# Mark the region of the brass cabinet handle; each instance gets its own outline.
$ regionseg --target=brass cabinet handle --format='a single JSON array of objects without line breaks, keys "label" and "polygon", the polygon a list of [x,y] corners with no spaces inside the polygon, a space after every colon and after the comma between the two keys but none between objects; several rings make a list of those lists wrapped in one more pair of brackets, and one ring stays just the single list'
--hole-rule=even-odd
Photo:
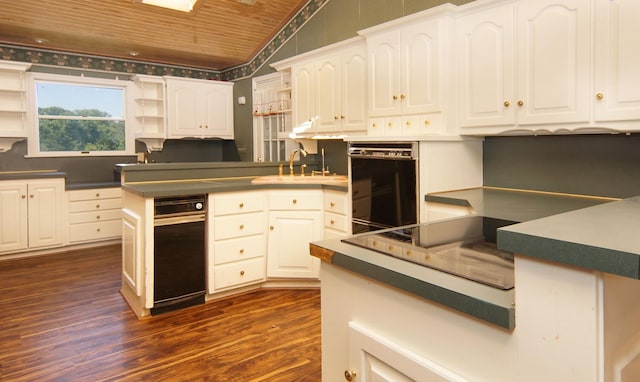
[{"label": "brass cabinet handle", "polygon": [[100,197],[100,193],[96,193],[96,197]]},{"label": "brass cabinet handle", "polygon": [[272,232],[274,230],[274,226],[270,225],[269,228]]},{"label": "brass cabinet handle", "polygon": [[525,103],[521,100],[520,100],[517,102],[518,106],[522,107],[524,104]]},{"label": "brass cabinet handle", "polygon": [[377,125],[374,121],[374,123],[372,123],[372,127],[375,128],[377,127]]},{"label": "brass cabinet handle", "polygon": [[24,199],[26,198],[26,195],[21,195],[21,198]]},{"label": "brass cabinet handle", "polygon": [[400,97],[401,99],[405,99],[407,97],[403,94],[401,94]]},{"label": "brass cabinet handle", "polygon": [[510,102],[508,101],[504,101],[503,106],[508,108],[510,106]]},{"label": "brass cabinet handle", "polygon": [[297,200],[295,199],[293,199],[292,202],[294,205],[297,204]]},{"label": "brass cabinet handle", "polygon": [[330,224],[333,225],[335,224],[335,222],[332,218],[332,220],[330,220]]},{"label": "brass cabinet handle", "polygon": [[430,125],[430,121],[428,120],[424,120],[424,124],[425,126],[429,126]]},{"label": "brass cabinet handle", "polygon": [[345,119],[346,118],[343,114],[342,116],[341,114],[340,119]]},{"label": "brass cabinet handle", "polygon": [[411,126],[411,121],[407,120],[405,123],[407,127],[408,125],[408,127]]},{"label": "brass cabinet handle", "polygon": [[100,232],[100,228],[98,228],[97,227],[96,232]]},{"label": "brass cabinet handle", "polygon": [[241,272],[240,270],[240,276],[244,276],[245,272],[243,269]]},{"label": "brass cabinet handle", "polygon": [[598,100],[602,100],[604,97],[605,96],[601,93],[597,93],[596,95],[596,99]]},{"label": "brass cabinet handle", "polygon": [[335,202],[330,202],[330,206],[333,207],[335,206]]},{"label": "brass cabinet handle", "polygon": [[244,229],[244,224],[240,224],[239,229],[242,230]]},{"label": "brass cabinet handle", "polygon": [[29,197],[31,198],[34,198],[34,195],[32,194],[31,193]]},{"label": "brass cabinet handle", "polygon": [[340,118],[338,116],[334,116],[334,120],[338,120]]},{"label": "brass cabinet handle", "polygon": [[243,208],[244,207],[244,203],[240,202],[242,203],[239,203],[239,208]]},{"label": "brass cabinet handle", "polygon": [[98,205],[97,203],[96,208],[99,209],[100,207],[99,203]]},{"label": "brass cabinet handle", "polygon": [[97,215],[96,218],[98,221],[100,219],[100,215]]},{"label": "brass cabinet handle", "polygon": [[240,254],[244,254],[244,250],[245,251],[242,247],[239,251]]},{"label": "brass cabinet handle", "polygon": [[352,370],[345,370],[344,375],[345,379],[350,382],[355,380],[357,373],[356,375],[356,371]]},{"label": "brass cabinet handle", "polygon": [[397,95],[393,95],[392,98],[393,100],[397,100],[398,98],[398,96]]}]

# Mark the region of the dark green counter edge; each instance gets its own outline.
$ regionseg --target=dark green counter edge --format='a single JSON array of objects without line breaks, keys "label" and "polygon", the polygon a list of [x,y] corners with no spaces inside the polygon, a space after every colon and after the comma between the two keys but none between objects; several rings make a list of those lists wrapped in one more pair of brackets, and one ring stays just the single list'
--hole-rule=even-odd
[{"label": "dark green counter edge", "polygon": [[515,326],[515,307],[507,308],[493,304],[431,284],[397,272],[339,253],[335,252],[332,259],[332,264],[371,278],[400,289],[470,315],[509,330],[513,330]]},{"label": "dark green counter edge", "polygon": [[637,279],[640,279],[640,257],[636,254],[576,243],[513,232],[505,232],[498,229],[497,237],[500,249],[518,253],[537,258],[564,264],[571,265]]}]

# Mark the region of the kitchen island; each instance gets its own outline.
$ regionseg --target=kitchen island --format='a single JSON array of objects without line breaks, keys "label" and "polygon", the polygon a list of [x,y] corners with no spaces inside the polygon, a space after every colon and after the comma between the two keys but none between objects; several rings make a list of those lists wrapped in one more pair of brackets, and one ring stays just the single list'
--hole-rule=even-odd
[{"label": "kitchen island", "polygon": [[[485,286],[479,284],[466,291],[458,286],[471,281],[463,280],[442,282],[455,276],[445,274],[434,276],[431,269],[405,271],[404,266],[389,266],[398,259],[372,260],[371,254],[360,248],[334,240],[315,243],[317,256],[321,258],[323,357],[323,379],[331,382],[354,374],[383,375],[424,380],[429,376],[437,380],[516,381],[635,381],[640,378],[640,282],[638,278],[640,203],[637,198],[615,201],[575,198],[556,203],[568,196],[548,195],[548,203],[538,203],[545,199],[544,194],[529,195],[513,192],[496,199],[494,191],[478,190],[464,191],[473,196],[464,203],[489,215],[521,208],[520,217],[530,215],[534,219],[498,229],[498,248],[514,252],[515,288],[510,291],[494,290],[494,294],[506,296],[514,317],[513,327],[504,324],[493,315],[483,316],[481,306],[498,306],[503,311],[509,311],[506,305],[497,304],[487,296]],[[443,203],[447,197],[459,205],[461,199],[454,193],[429,199]],[[567,206],[579,208],[573,212]]]},{"label": "kitchen island", "polygon": [[308,256],[308,242],[319,240],[331,233],[344,234],[349,230],[346,224],[346,198],[348,185],[345,176],[277,176],[278,164],[245,164],[190,163],[186,164],[155,164],[122,166],[122,215],[123,269],[121,293],[134,312],[140,317],[148,316],[154,307],[155,229],[154,202],[159,198],[197,195],[204,196],[206,213],[204,238],[206,266],[201,270],[206,280],[206,300],[216,299],[262,287],[318,287],[319,260]]}]

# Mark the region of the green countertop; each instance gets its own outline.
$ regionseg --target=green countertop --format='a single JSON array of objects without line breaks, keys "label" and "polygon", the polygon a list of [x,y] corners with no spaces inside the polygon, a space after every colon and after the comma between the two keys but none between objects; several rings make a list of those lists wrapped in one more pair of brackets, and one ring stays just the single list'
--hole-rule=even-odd
[{"label": "green countertop", "polygon": [[507,251],[555,262],[637,279],[640,279],[640,203],[640,197],[618,200],[610,198],[589,197],[487,188],[473,189],[430,194],[425,196],[426,201],[472,207],[480,215],[521,222],[521,223],[498,229],[498,247]]},{"label": "green countertop", "polygon": [[424,298],[512,331],[515,326],[515,289],[505,290],[495,288],[397,258],[380,254],[376,252],[343,242],[339,239],[331,239],[312,243],[316,246],[332,252],[331,264],[351,271]]},{"label": "green countertop", "polygon": [[498,229],[498,247],[504,250],[546,260],[636,279],[640,279],[640,196],[550,216]]},{"label": "green countertop", "polygon": [[297,183],[293,184],[287,183],[255,184],[251,182],[256,176],[248,176],[244,177],[226,178],[195,179],[168,181],[155,181],[149,182],[129,183],[122,185],[122,189],[142,197],[147,198],[163,197],[185,195],[213,193],[242,191],[264,189],[289,189],[293,190],[306,189],[330,189],[347,192],[348,186],[347,182],[317,183]]}]

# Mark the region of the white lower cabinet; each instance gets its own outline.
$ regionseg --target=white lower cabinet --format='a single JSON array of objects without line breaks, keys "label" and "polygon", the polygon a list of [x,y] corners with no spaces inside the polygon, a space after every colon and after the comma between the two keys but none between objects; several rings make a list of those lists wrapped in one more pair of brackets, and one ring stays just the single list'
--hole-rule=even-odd
[{"label": "white lower cabinet", "polygon": [[441,382],[462,381],[466,380],[435,363],[405,348],[383,336],[352,321],[349,325],[349,369],[345,371],[345,380],[350,381],[410,382],[415,381]]},{"label": "white lower cabinet", "polygon": [[348,235],[351,231],[350,224],[350,220],[348,212],[349,200],[348,193],[340,191],[326,190],[324,192],[324,212],[323,216],[324,224],[324,239],[327,239],[344,236]]},{"label": "white lower cabinet", "polygon": [[322,211],[323,201],[323,195],[321,190],[271,190],[269,194],[269,219],[267,276],[275,278],[319,278],[319,259],[311,256],[309,252],[309,242],[321,240],[323,235]]},{"label": "white lower cabinet", "polygon": [[7,181],[0,182],[0,253],[18,252],[27,250],[63,246],[63,205],[64,179],[54,179]]},{"label": "white lower cabinet", "polygon": [[104,188],[67,191],[68,209],[68,240],[69,244],[74,244],[121,238],[122,232],[122,213],[121,209],[122,203],[121,189],[118,186],[113,188]]},{"label": "white lower cabinet", "polygon": [[208,255],[207,290],[211,294],[238,287],[254,284],[265,280],[265,259],[266,253],[265,230],[265,216],[266,196],[263,191],[233,192],[232,193],[210,194],[209,198],[208,221]]}]

